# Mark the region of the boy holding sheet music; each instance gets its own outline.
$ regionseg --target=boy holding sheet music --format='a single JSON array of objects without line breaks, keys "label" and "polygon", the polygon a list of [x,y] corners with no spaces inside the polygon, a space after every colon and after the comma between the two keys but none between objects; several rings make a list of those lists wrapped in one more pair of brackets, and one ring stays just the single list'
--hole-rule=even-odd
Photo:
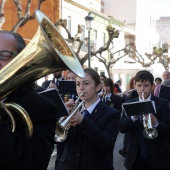
[{"label": "boy holding sheet music", "polygon": [[[125,133],[129,132],[129,140],[126,158],[125,159],[125,167],[129,170],[170,170],[170,147],[168,144],[167,140],[170,135],[170,110],[168,104],[168,102],[155,96],[151,95],[151,92],[153,87],[154,77],[149,71],[143,70],[136,73],[135,79],[135,88],[139,96],[139,97],[130,100],[126,103],[149,100],[154,101],[156,108],[156,113],[150,113],[141,115],[137,113],[135,115],[131,115],[125,114],[125,111],[122,112],[120,128],[120,132]],[[144,137],[144,132],[148,132],[149,136],[150,136],[151,131],[159,133],[153,139]],[[148,129],[145,124],[147,121]],[[133,106],[132,109],[133,111]]]}]

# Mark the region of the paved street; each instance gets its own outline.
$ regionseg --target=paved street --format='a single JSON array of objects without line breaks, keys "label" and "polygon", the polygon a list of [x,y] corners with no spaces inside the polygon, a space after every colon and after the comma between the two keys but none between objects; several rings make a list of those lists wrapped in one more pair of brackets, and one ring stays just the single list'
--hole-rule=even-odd
[{"label": "paved street", "polygon": [[[121,155],[120,156],[118,152],[120,148],[121,149],[122,148],[123,134],[120,134],[119,132],[118,138],[116,142],[115,148],[114,151],[114,166],[115,170],[126,170],[123,165],[124,161],[124,159]],[[55,158],[56,151],[54,151],[53,156],[52,154],[51,159],[49,165],[48,170],[54,170]]]},{"label": "paved street", "polygon": [[115,145],[114,152],[114,166],[115,170],[126,170],[126,169],[123,164],[124,164],[124,157],[121,156],[118,152],[121,148],[122,150],[123,142],[123,137],[124,135],[120,133],[119,134]]}]

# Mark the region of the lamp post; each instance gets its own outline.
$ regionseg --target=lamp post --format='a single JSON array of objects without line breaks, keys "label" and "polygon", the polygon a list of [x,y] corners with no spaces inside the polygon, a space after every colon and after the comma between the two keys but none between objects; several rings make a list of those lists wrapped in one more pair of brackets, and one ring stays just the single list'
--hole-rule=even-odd
[{"label": "lamp post", "polygon": [[87,13],[89,14],[85,17],[86,27],[87,30],[88,28],[88,67],[90,67],[90,60],[91,54],[90,41],[90,37],[91,23],[93,21],[94,17],[90,15],[92,14],[91,13]]}]

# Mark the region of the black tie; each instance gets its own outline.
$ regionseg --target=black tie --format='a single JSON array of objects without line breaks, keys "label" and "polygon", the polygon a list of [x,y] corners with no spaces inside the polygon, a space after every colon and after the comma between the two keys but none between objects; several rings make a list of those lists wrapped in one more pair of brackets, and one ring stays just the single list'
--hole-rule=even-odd
[{"label": "black tie", "polygon": [[105,104],[109,98],[110,97],[105,97],[104,100]]},{"label": "black tie", "polygon": [[57,78],[55,84],[58,89],[59,84],[59,80]]},{"label": "black tie", "polygon": [[85,110],[81,113],[85,116],[83,117],[87,117],[91,114],[86,110]]}]

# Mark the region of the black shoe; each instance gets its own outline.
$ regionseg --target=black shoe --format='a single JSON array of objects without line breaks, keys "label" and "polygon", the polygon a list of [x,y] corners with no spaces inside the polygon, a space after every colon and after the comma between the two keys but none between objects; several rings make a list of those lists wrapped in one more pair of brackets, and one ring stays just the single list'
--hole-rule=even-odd
[{"label": "black shoe", "polygon": [[124,157],[126,157],[126,153],[125,149],[121,149],[120,151],[119,149],[119,154],[123,156]]}]

